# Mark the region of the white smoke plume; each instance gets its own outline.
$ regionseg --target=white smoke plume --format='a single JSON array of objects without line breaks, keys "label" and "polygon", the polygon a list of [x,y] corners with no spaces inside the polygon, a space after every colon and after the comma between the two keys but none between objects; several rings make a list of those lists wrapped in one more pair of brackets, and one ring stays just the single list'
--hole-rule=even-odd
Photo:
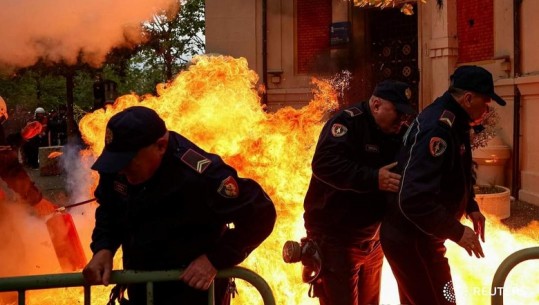
[{"label": "white smoke plume", "polygon": [[107,54],[113,47],[133,45],[143,40],[140,24],[144,21],[150,20],[153,14],[162,10],[177,11],[178,7],[178,0],[47,0],[0,0],[0,67],[9,68],[30,66],[37,62],[40,57],[52,62],[64,61],[68,64],[74,64],[81,53],[84,61],[95,66],[99,66]]}]

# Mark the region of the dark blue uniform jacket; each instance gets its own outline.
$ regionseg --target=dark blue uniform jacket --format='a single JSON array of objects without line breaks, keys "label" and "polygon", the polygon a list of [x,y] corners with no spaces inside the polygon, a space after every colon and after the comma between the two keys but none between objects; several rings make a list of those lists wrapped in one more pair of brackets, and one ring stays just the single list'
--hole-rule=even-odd
[{"label": "dark blue uniform jacket", "polygon": [[450,94],[446,92],[420,113],[408,130],[404,137],[404,145],[398,157],[399,171],[402,175],[401,188],[393,203],[387,220],[402,232],[417,231],[442,239],[450,239],[456,242],[460,239],[465,228],[459,221],[465,212],[470,213],[479,209],[474,199],[471,150],[470,145],[470,117]]},{"label": "dark blue uniform jacket", "polygon": [[[236,171],[224,163],[220,157],[206,152],[179,134],[170,131],[169,146],[160,167],[151,179],[142,185],[132,186],[122,176],[101,174],[99,184],[95,192],[99,205],[96,211],[96,223],[92,238],[91,248],[94,253],[102,249],[116,250],[122,244],[124,268],[139,270],[153,270],[176,269],[186,267],[193,259],[205,253],[215,268],[219,269],[231,267],[243,261],[272,231],[276,217],[276,212],[272,202],[259,185],[255,181],[238,177]],[[228,223],[234,223],[233,228],[227,228]]]},{"label": "dark blue uniform jacket", "polygon": [[326,123],[321,132],[312,163],[312,176],[304,203],[305,212],[304,214],[305,226],[308,231],[323,233],[343,238],[351,237],[355,240],[369,240],[377,237],[380,222],[385,209],[386,201],[385,193],[378,191],[378,171],[380,167],[392,163],[398,150],[401,136],[384,134],[377,126],[369,110],[368,102],[364,102],[343,110],[335,115]]}]

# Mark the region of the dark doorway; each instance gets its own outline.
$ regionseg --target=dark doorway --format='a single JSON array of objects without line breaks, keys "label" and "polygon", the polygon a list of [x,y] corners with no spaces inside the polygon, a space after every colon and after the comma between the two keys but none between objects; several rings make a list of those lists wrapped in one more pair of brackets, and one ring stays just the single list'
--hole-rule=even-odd
[{"label": "dark doorway", "polygon": [[360,100],[367,100],[370,96],[377,82],[387,79],[393,79],[410,83],[412,90],[412,100],[417,110],[418,101],[419,77],[418,62],[417,15],[408,16],[401,13],[399,9],[370,9],[354,7],[352,11],[353,34],[352,43],[352,70],[353,76],[348,103],[354,103]]}]

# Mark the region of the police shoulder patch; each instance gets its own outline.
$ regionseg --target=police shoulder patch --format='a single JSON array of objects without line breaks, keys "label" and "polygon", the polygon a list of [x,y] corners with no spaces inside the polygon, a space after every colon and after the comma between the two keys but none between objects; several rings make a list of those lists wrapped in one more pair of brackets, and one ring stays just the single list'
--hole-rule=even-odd
[{"label": "police shoulder patch", "polygon": [[451,128],[455,119],[455,115],[450,111],[446,110],[444,110],[441,115],[439,119],[439,121],[449,126]]},{"label": "police shoulder patch", "polygon": [[442,138],[438,137],[433,137],[430,139],[429,148],[430,154],[435,157],[441,156],[445,151],[447,147],[447,143]]},{"label": "police shoulder patch", "polygon": [[237,198],[239,195],[239,187],[236,181],[232,176],[228,176],[227,178],[222,181],[217,191],[222,196],[228,198]]},{"label": "police shoulder patch", "polygon": [[192,149],[188,149],[181,157],[181,160],[190,167],[199,173],[203,173],[209,166],[211,162],[212,161]]},{"label": "police shoulder patch", "polygon": [[356,107],[353,107],[343,110],[352,117],[354,117],[363,113],[364,112],[360,109]]},{"label": "police shoulder patch", "polygon": [[331,132],[334,137],[340,137],[346,134],[348,130],[347,127],[341,124],[337,123],[334,123],[331,128]]}]

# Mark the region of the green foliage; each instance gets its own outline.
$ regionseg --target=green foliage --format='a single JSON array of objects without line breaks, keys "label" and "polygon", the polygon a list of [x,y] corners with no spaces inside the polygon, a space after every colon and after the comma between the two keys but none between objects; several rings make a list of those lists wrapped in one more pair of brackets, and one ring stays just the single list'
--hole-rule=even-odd
[{"label": "green foliage", "polygon": [[117,91],[119,95],[127,94],[133,92],[140,95],[148,93],[155,94],[155,88],[158,83],[167,81],[184,68],[193,55],[203,53],[205,48],[204,37],[205,22],[204,17],[204,0],[178,0],[181,6],[180,11],[174,16],[167,16],[167,12],[162,12],[154,16],[152,21],[143,24],[147,41],[143,44],[130,48],[122,48],[111,50],[103,67],[93,68],[83,64],[80,60],[76,66],[67,66],[62,63],[52,64],[41,61],[30,67],[18,70],[15,74],[5,75],[0,74],[0,95],[5,98],[10,108],[18,108],[33,112],[36,107],[44,107],[48,112],[61,104],[65,105],[67,100],[66,85],[66,76],[74,72],[74,86],[73,90],[74,107],[78,111],[90,110],[94,102],[93,85],[96,74],[101,74],[103,78],[115,81],[118,85]]}]

